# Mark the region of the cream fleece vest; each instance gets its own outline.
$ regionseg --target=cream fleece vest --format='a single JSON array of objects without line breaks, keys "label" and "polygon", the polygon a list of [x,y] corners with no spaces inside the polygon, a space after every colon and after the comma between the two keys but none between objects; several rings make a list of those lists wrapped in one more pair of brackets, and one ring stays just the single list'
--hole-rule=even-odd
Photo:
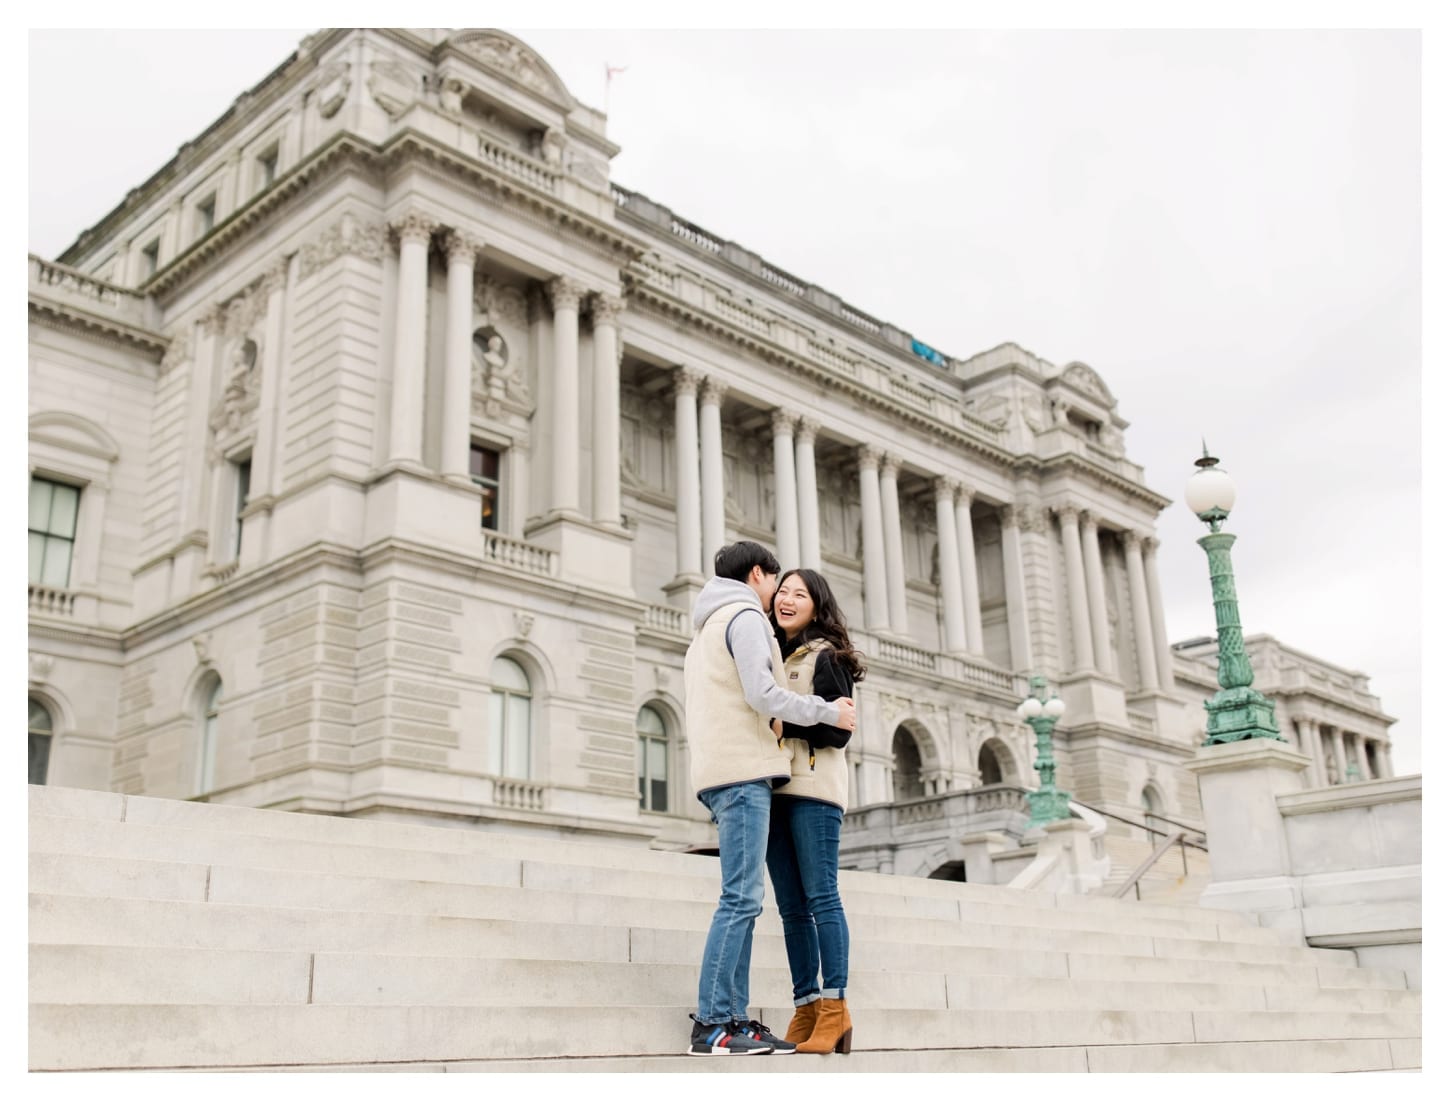
[{"label": "cream fleece vest", "polygon": [[[785,743],[791,754],[791,779],[787,784],[776,789],[775,794],[808,798],[833,804],[846,811],[848,802],[848,764],[844,749],[822,747],[814,751],[814,761],[809,743],[802,739],[790,738]],[[784,661],[785,685],[791,691],[806,695],[814,694],[815,665],[819,653],[829,645],[823,639],[815,639],[799,647]]]},{"label": "cream fleece vest", "polygon": [[[752,616],[764,618],[759,603],[742,600],[721,606],[702,623],[687,650],[684,664],[686,732],[691,764],[691,783],[697,795],[707,789],[757,780],[769,780],[774,787],[788,780],[791,768],[789,755],[771,730],[768,717],[757,712],[746,703],[736,664],[726,645],[726,628],[739,612],[745,611],[736,629],[768,630],[768,624],[747,621]],[[778,685],[785,686],[780,650],[771,632],[771,671]]]}]

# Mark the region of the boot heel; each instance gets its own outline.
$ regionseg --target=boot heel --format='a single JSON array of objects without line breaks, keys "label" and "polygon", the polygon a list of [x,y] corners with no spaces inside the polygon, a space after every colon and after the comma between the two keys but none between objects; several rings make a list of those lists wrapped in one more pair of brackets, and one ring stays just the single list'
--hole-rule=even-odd
[{"label": "boot heel", "polygon": [[835,1052],[842,1054],[849,1054],[851,1051],[853,1028],[849,1028],[842,1034],[835,1047]]}]

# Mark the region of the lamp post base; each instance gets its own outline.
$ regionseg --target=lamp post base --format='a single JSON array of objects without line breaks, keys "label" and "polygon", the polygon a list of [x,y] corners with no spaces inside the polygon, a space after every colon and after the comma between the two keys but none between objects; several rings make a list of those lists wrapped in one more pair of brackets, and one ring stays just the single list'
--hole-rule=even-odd
[{"label": "lamp post base", "polygon": [[1278,731],[1273,704],[1251,686],[1222,689],[1203,703],[1208,713],[1207,734],[1204,745],[1213,745],[1240,741],[1251,738],[1261,738],[1286,741]]},{"label": "lamp post base", "polygon": [[1070,793],[1058,790],[1054,788],[1031,791],[1027,796],[1030,811],[1029,828],[1036,828],[1052,822],[1069,819],[1071,815],[1069,804],[1071,798]]}]

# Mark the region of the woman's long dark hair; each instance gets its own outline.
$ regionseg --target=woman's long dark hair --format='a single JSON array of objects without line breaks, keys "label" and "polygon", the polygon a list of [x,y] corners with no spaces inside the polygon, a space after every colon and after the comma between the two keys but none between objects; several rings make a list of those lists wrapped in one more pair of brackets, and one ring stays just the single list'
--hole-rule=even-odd
[{"label": "woman's long dark hair", "polygon": [[[847,672],[854,683],[864,679],[866,669],[859,652],[852,647],[848,634],[846,620],[825,578],[817,571],[806,568],[795,568],[781,575],[777,590],[792,576],[798,576],[805,585],[814,606],[814,616],[801,637],[806,641],[822,639],[831,647],[838,662]],[[773,597],[770,616],[778,638],[782,645],[786,642],[784,630],[775,622]]]}]

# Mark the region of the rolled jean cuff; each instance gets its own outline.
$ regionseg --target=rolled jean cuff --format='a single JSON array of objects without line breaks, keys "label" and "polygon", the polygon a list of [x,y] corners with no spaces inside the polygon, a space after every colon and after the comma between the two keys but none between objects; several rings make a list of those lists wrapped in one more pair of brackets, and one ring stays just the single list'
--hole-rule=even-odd
[{"label": "rolled jean cuff", "polygon": [[797,1008],[819,1000],[823,995],[819,993],[811,993],[800,998],[796,998],[793,1003]]},{"label": "rolled jean cuff", "polygon": [[827,999],[840,1000],[844,999],[845,995],[845,987],[833,989],[823,989],[818,997]]}]

